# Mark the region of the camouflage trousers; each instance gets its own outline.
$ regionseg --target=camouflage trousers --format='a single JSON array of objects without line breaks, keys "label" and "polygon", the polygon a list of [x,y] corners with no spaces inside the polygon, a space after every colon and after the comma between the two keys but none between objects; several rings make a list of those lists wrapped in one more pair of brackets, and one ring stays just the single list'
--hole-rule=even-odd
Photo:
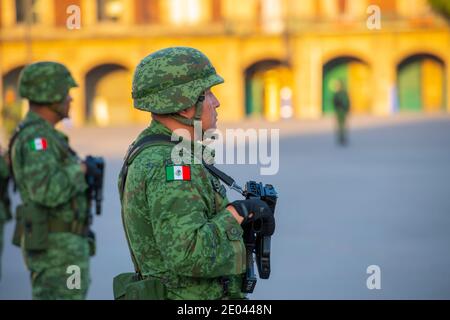
[{"label": "camouflage trousers", "polygon": [[[68,279],[70,275],[66,271],[66,267],[56,267],[50,268],[37,272],[31,272],[32,292],[32,296],[33,300],[82,300],[86,299],[89,284],[89,280],[81,278],[81,284],[79,288],[74,288],[70,289],[67,284]],[[82,269],[80,274],[86,274],[87,270]]]},{"label": "camouflage trousers", "polygon": [[31,273],[32,295],[33,300],[82,300],[86,298],[90,282],[89,267],[89,246],[86,239],[74,235],[66,234],[51,234],[49,249],[41,253],[26,253],[26,259],[28,267]]},{"label": "camouflage trousers", "polygon": [[344,145],[347,143],[347,134],[346,123],[347,113],[344,111],[337,110],[339,111],[336,111],[337,125],[337,139],[339,144]]}]

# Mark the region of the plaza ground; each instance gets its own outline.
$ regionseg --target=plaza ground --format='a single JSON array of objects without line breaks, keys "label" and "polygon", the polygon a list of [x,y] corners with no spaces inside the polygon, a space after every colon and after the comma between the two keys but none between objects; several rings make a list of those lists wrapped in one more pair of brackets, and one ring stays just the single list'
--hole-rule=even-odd
[{"label": "plaza ground", "polygon": [[[360,117],[352,119],[350,124],[350,144],[342,149],[335,144],[333,119],[328,118],[317,121],[290,121],[271,123],[254,120],[231,125],[248,129],[254,127],[280,129],[280,170],[275,176],[260,176],[258,165],[221,165],[220,167],[242,184],[251,179],[273,184],[277,188],[280,197],[277,209],[277,229],[272,241],[272,272],[270,280],[259,280],[252,299],[450,299],[450,116],[442,114],[434,116],[414,115],[400,115],[387,118]],[[128,145],[142,128],[110,128],[102,129],[90,127],[79,129],[65,127],[74,147],[82,155],[92,154],[105,156],[107,160],[105,198],[102,217],[95,217],[94,228],[97,234],[97,254],[92,260],[89,299],[112,299],[112,278],[119,273],[133,270],[122,228],[116,182],[122,159]],[[2,279],[0,283],[0,299],[27,299],[31,297],[29,275],[24,266],[20,250],[10,244],[13,224],[9,223],[5,230],[5,244],[2,260]],[[375,264],[381,268],[381,290],[369,290],[366,285],[367,267]],[[234,191],[228,191],[231,200],[240,198]],[[221,127],[231,127],[230,123]]]}]

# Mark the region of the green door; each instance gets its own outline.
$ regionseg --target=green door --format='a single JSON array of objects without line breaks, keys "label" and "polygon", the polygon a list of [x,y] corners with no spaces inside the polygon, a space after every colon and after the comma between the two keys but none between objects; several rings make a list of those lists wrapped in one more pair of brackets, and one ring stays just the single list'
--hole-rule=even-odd
[{"label": "green door", "polygon": [[342,80],[344,83],[346,88],[348,88],[348,84],[349,64],[345,61],[338,63],[331,63],[327,64],[324,68],[323,89],[323,103],[322,101],[323,109],[324,114],[334,113],[333,97],[335,90],[335,84],[337,80]]},{"label": "green door", "polygon": [[258,116],[262,115],[263,106],[264,100],[263,102],[264,92],[264,82],[262,77],[260,74],[256,74],[250,78],[246,82],[246,115],[249,116],[254,115],[258,115]]},{"label": "green door", "polygon": [[422,109],[421,86],[421,61],[419,60],[406,63],[400,67],[399,71],[398,80],[399,106],[401,111],[419,111]]}]

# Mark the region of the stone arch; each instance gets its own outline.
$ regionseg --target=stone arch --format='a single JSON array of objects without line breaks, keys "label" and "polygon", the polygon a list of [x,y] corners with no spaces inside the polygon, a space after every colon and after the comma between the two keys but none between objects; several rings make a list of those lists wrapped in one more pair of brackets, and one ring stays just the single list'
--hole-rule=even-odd
[{"label": "stone arch", "polygon": [[370,53],[366,52],[353,48],[340,48],[340,49],[325,51],[327,52],[322,53],[322,61],[323,65],[324,65],[340,57],[349,57],[360,61],[363,62],[368,65],[371,66],[373,65],[373,61],[371,55],[370,57]]},{"label": "stone arch", "polygon": [[446,57],[442,55],[442,51],[437,49],[432,48],[414,47],[413,48],[409,48],[406,50],[401,51],[400,53],[395,56],[394,62],[396,66],[397,66],[403,62],[410,57],[422,55],[431,57],[442,62],[446,65],[449,63],[446,59]]},{"label": "stone arch", "polygon": [[94,69],[99,66],[104,65],[116,65],[131,71],[133,71],[137,64],[138,63],[134,63],[125,57],[117,56],[116,55],[112,56],[102,56],[104,55],[98,57],[94,57],[90,59],[86,62],[81,65],[78,69],[80,74],[86,76],[86,74]]},{"label": "stone arch", "polygon": [[3,94],[3,98],[4,100],[7,93],[8,88],[12,88],[14,90],[14,94],[20,99],[19,97],[18,88],[18,82],[20,74],[20,73],[25,66],[26,65],[19,65],[10,69],[2,75]]},{"label": "stone arch", "polygon": [[445,109],[447,96],[446,87],[446,65],[445,60],[433,53],[420,51],[403,57],[396,66],[397,84],[397,92],[396,109],[402,111],[416,111],[437,112]]},{"label": "stone arch", "polygon": [[322,73],[322,110],[324,114],[330,113],[334,112],[334,107],[333,98],[338,81],[343,83],[344,87],[348,94],[350,103],[350,111],[355,114],[366,114],[372,112],[372,99],[370,87],[371,71],[370,65],[364,60],[356,56],[350,55],[341,55],[330,58],[323,64]]},{"label": "stone arch", "polygon": [[293,82],[292,69],[280,60],[276,59],[266,59],[257,61],[248,66],[244,71],[245,83],[245,115],[250,116],[263,117],[269,120],[274,121],[280,118],[289,118],[293,116],[292,94]]},{"label": "stone arch", "polygon": [[85,93],[85,118],[87,122],[94,123],[101,126],[114,125],[125,125],[133,122],[133,113],[131,108],[132,104],[131,97],[131,73],[129,69],[123,65],[112,63],[104,63],[91,68],[85,75],[84,79]]}]

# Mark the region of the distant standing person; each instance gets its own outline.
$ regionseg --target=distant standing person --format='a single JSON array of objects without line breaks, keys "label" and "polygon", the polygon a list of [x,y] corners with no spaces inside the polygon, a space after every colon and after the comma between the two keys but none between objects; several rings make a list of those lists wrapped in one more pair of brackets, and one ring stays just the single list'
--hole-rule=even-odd
[{"label": "distant standing person", "polygon": [[339,145],[346,145],[348,140],[347,136],[346,121],[347,116],[350,108],[350,102],[348,94],[343,81],[338,79],[336,87],[336,90],[333,96],[333,103],[336,115],[337,121],[337,137]]}]

